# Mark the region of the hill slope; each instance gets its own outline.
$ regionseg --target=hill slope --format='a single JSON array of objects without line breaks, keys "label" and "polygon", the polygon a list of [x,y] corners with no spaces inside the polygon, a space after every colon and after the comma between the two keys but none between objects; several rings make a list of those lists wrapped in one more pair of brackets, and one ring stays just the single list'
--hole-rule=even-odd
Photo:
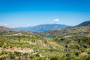
[{"label": "hill slope", "polygon": [[87,22],[84,22],[74,27],[71,27],[59,30],[54,30],[43,32],[40,34],[43,36],[51,35],[59,37],[69,35],[88,35],[90,32],[90,28],[89,24],[90,26],[90,21],[85,21]]},{"label": "hill slope", "polygon": [[[41,35],[34,33],[29,32],[13,31],[1,31],[0,34],[1,34],[0,39],[0,60],[7,60],[5,59],[12,60],[53,60],[51,59],[56,60],[64,60],[68,59],[73,60],[89,60],[90,58],[90,37],[86,36],[88,35],[85,36],[82,36],[81,33],[83,33],[85,35],[85,33],[89,33],[88,36],[89,34],[90,36],[90,26],[82,26],[80,27],[71,27],[59,30],[53,30],[45,32],[44,31]],[[49,38],[40,36],[43,34],[46,34],[47,35],[51,34],[56,37],[53,38]],[[71,36],[72,37],[68,36],[68,38],[60,38],[60,36],[65,36],[67,35],[73,35]]]},{"label": "hill slope", "polygon": [[76,26],[86,26],[90,25],[90,21],[86,21],[82,23]]},{"label": "hill slope", "polygon": [[0,26],[0,30],[9,31],[14,31],[14,29],[2,26]]}]

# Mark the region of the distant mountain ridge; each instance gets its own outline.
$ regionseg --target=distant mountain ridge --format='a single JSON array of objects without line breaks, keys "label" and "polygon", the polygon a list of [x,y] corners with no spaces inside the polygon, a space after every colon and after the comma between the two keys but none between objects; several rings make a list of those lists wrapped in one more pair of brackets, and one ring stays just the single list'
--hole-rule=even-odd
[{"label": "distant mountain ridge", "polygon": [[41,24],[43,25],[39,25],[32,27],[25,27],[13,28],[17,30],[22,30],[33,31],[42,32],[50,30],[54,30],[61,29],[69,27],[72,27],[70,26],[59,24]]}]

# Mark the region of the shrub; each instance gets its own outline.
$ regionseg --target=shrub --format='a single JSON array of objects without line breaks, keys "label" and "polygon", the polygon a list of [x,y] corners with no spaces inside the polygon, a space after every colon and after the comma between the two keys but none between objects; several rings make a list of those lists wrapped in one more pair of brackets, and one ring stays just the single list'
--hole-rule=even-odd
[{"label": "shrub", "polygon": [[75,57],[74,56],[70,56],[69,59],[71,60],[75,60]]},{"label": "shrub", "polygon": [[90,54],[86,59],[86,60],[90,60]]},{"label": "shrub", "polygon": [[77,56],[79,56],[79,53],[77,52],[74,54]]},{"label": "shrub", "polygon": [[4,48],[7,48],[7,46],[4,46]]},{"label": "shrub", "polygon": [[2,51],[0,54],[1,55],[8,54],[6,51]]},{"label": "shrub", "polygon": [[24,53],[23,55],[28,55],[28,53]]},{"label": "shrub", "polygon": [[60,57],[57,56],[53,57],[53,60],[58,60],[58,58]]},{"label": "shrub", "polygon": [[27,58],[27,55],[24,57]]},{"label": "shrub", "polygon": [[74,51],[76,56],[80,56],[78,55],[82,52],[78,50],[76,50]]},{"label": "shrub", "polygon": [[15,57],[15,55],[14,54],[10,54],[10,59],[14,59]]},{"label": "shrub", "polygon": [[86,52],[89,54],[90,54],[90,51]]},{"label": "shrub", "polygon": [[40,57],[39,53],[37,53],[36,56],[39,57]]},{"label": "shrub", "polygon": [[14,52],[16,56],[20,56],[21,52],[18,52],[16,51]]},{"label": "shrub", "polygon": [[85,48],[87,48],[87,46],[85,45],[82,46]]},{"label": "shrub", "polygon": [[6,57],[1,57],[0,60],[6,60]]},{"label": "shrub", "polygon": [[12,46],[9,47],[12,48]]},{"label": "shrub", "polygon": [[36,60],[45,60],[45,58],[41,57],[40,57]]},{"label": "shrub", "polygon": [[32,59],[36,57],[33,55],[30,56],[31,60]]}]

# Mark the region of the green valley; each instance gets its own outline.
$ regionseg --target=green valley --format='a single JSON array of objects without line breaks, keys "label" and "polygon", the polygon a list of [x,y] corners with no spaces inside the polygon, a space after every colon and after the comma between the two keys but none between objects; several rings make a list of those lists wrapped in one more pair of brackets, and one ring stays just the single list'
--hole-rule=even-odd
[{"label": "green valley", "polygon": [[[43,32],[39,34],[30,32],[13,30],[0,30],[0,60],[90,60],[90,26],[88,25],[89,26],[84,26],[70,27],[58,30],[54,30]],[[48,35],[53,35],[50,37],[44,37]]]}]

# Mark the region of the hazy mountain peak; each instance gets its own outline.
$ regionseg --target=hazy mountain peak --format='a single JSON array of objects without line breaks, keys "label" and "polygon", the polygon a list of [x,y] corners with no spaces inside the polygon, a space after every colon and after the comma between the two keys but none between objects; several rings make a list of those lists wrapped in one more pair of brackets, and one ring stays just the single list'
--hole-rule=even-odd
[{"label": "hazy mountain peak", "polygon": [[38,25],[33,27],[28,27],[16,28],[14,28],[18,30],[22,30],[33,31],[42,32],[50,30],[54,30],[59,29],[70,27],[70,26],[65,25],[61,24],[40,24],[42,25]]}]

